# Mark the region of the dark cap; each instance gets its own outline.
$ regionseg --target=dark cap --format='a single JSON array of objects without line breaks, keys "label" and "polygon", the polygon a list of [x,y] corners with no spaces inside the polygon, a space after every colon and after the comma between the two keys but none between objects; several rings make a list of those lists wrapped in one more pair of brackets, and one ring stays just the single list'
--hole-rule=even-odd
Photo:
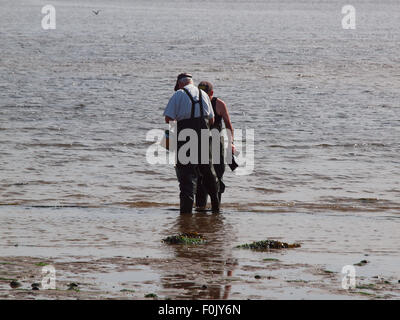
[{"label": "dark cap", "polygon": [[208,94],[212,91],[213,91],[213,86],[210,82],[206,81],[201,81],[198,86],[198,88],[204,91]]},{"label": "dark cap", "polygon": [[192,75],[188,73],[182,73],[178,75],[176,83],[174,90],[177,91],[179,88],[179,83],[178,83],[180,79],[187,78],[192,78]]}]

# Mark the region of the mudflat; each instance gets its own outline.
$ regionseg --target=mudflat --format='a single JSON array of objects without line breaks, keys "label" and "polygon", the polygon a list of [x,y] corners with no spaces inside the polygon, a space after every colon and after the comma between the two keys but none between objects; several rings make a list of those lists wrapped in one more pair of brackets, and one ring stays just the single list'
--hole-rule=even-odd
[{"label": "mudflat", "polygon": [[[1,206],[0,211],[0,299],[400,299],[400,287],[398,270],[399,260],[399,234],[387,232],[398,225],[398,219],[380,218],[378,213],[324,213],[314,214],[297,212],[292,213],[283,207],[280,212],[249,212],[239,209],[225,209],[221,214],[197,213],[190,215],[181,215],[171,208],[139,208],[105,207],[94,208],[70,207],[41,208],[14,206]],[[240,245],[266,239],[273,239],[290,243],[300,243],[301,247],[260,251],[236,248]],[[196,244],[169,244],[162,241],[166,237],[189,232],[199,232],[206,241]],[[345,265],[355,267],[355,288],[343,289],[343,282],[346,274],[341,271]],[[50,276],[44,272],[50,268],[54,268],[55,289],[44,289],[42,282]],[[10,286],[12,280],[20,285],[14,288]],[[376,220],[373,226],[370,222],[372,218]]]}]

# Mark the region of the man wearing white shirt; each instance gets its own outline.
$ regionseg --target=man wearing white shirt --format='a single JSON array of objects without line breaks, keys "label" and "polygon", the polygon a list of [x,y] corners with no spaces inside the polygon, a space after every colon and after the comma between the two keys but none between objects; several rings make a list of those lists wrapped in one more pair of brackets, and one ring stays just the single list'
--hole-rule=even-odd
[{"label": "man wearing white shirt", "polygon": [[[165,120],[168,124],[171,121],[177,121],[177,137],[182,130],[189,129],[194,130],[197,135],[198,150],[197,161],[190,161],[187,163],[179,159],[179,151],[181,146],[189,141],[178,141],[178,145],[176,151],[178,156],[177,163],[175,167],[180,189],[180,213],[192,213],[194,199],[194,195],[196,191],[197,177],[201,175],[208,194],[210,195],[213,212],[219,212],[219,200],[218,196],[219,186],[218,182],[211,160],[211,155],[207,164],[201,161],[201,130],[209,130],[209,126],[214,122],[214,115],[210,99],[204,91],[198,89],[193,83],[192,76],[186,73],[183,73],[178,76],[175,88],[175,93],[170,99],[164,112]],[[205,119],[208,119],[208,125]]]}]

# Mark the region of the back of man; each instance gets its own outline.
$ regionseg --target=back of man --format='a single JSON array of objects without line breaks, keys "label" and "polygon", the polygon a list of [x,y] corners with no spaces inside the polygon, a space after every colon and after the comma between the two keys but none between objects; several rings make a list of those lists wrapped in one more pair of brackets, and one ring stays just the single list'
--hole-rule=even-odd
[{"label": "back of man", "polygon": [[[187,93],[182,89],[178,89],[169,101],[166,108],[164,112],[164,116],[168,116],[174,120],[178,121],[191,118],[191,113],[192,103]],[[207,94],[203,93],[202,96],[203,109],[204,117],[209,119],[213,119],[214,115],[212,107],[211,102]],[[191,95],[195,101],[199,101],[199,95],[200,91],[197,87],[190,83],[184,86],[184,87]],[[194,116],[197,118],[201,116],[200,111],[201,113],[199,104],[196,104]]]},{"label": "back of man", "polygon": [[208,95],[193,85],[192,75],[188,74],[179,74],[175,88],[175,93],[170,99],[164,112],[166,122],[177,121],[177,137],[185,129],[190,129],[195,131],[197,135],[198,151],[198,156],[193,163],[190,159],[188,163],[180,158],[180,149],[187,141],[178,142],[177,151],[178,160],[175,168],[180,188],[180,209],[181,213],[191,213],[194,200],[194,194],[196,190],[197,177],[201,176],[208,194],[210,195],[213,211],[219,211],[218,186],[218,182],[211,160],[207,163],[201,163],[202,156],[201,153],[201,130],[209,130],[205,119],[208,118],[211,124],[213,121],[214,115],[211,103]]}]

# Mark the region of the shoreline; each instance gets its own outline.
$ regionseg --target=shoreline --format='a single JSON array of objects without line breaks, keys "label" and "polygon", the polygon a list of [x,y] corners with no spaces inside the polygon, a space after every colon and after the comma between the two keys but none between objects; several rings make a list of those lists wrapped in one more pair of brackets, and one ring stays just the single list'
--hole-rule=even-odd
[{"label": "shoreline", "polygon": [[[222,214],[199,213],[191,215],[180,215],[175,211],[163,208],[37,208],[9,207],[0,209],[0,217],[2,221],[0,244],[0,299],[233,299],[400,299],[400,288],[398,268],[399,262],[398,235],[386,232],[387,228],[396,228],[392,223],[398,223],[394,215],[391,221],[384,212],[381,216],[374,213],[347,213],[344,220],[343,213],[334,212],[313,214],[297,212],[275,213],[244,212],[227,210]],[[234,248],[238,245],[267,238],[291,243],[300,242],[301,248],[274,250],[259,252]],[[161,241],[167,236],[190,231],[202,233],[208,242],[200,245],[168,245]],[[56,290],[32,290],[31,283],[41,283],[42,269],[47,265],[55,266],[56,274]],[[341,272],[344,265],[353,265],[357,273],[356,289],[344,290],[341,285],[344,276]],[[12,289],[9,282],[14,279],[21,283],[21,288]],[[78,284],[76,288],[68,290],[71,283]],[[367,263],[356,266],[365,259]]]}]

